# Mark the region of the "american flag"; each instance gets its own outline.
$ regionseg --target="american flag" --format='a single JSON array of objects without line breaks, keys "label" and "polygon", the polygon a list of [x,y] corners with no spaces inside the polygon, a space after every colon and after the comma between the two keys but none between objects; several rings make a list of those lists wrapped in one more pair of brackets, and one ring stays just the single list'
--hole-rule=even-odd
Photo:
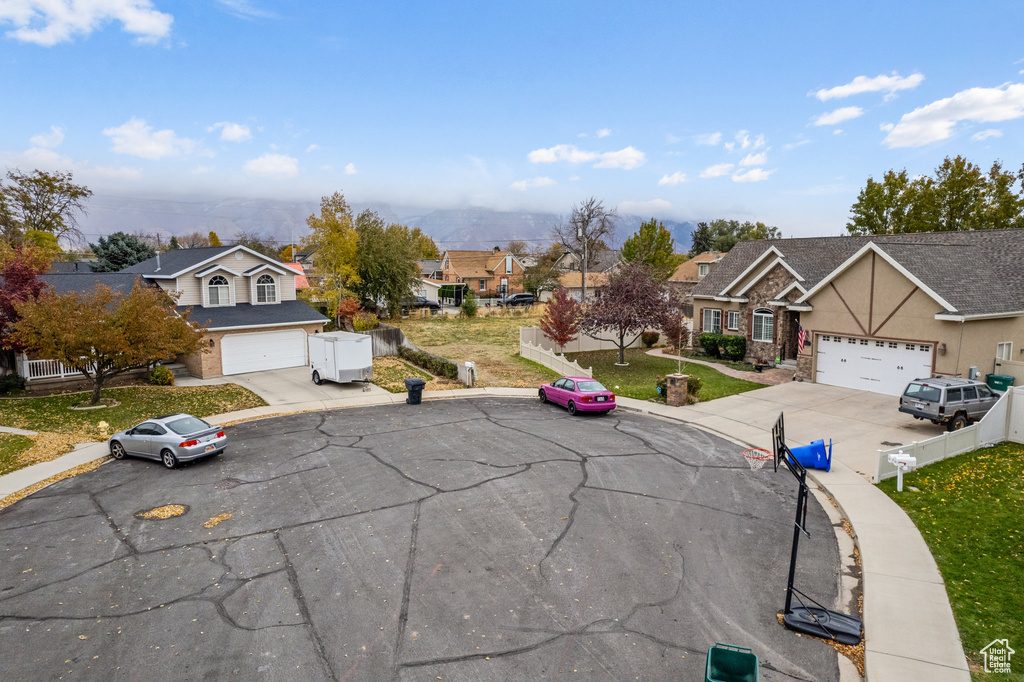
[{"label": "american flag", "polygon": [[807,338],[807,334],[803,327],[799,325],[798,330],[798,349],[801,354],[804,350]]}]

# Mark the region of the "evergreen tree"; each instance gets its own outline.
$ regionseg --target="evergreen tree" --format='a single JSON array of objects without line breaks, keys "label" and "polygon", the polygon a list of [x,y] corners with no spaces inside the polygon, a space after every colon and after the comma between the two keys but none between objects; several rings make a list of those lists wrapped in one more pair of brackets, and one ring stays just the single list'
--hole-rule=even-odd
[{"label": "evergreen tree", "polygon": [[106,237],[100,237],[97,243],[89,245],[100,261],[90,266],[94,272],[117,272],[155,256],[156,252],[154,248],[134,236],[121,232],[116,232]]}]

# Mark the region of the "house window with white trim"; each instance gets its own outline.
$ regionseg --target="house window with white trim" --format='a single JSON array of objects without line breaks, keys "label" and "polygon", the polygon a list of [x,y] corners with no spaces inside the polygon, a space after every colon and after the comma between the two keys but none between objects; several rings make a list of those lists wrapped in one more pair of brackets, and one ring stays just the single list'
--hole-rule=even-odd
[{"label": "house window with white trim", "polygon": [[722,328],[722,311],[719,309],[705,309],[703,313],[703,323],[702,330],[705,332],[721,332]]},{"label": "house window with white trim", "polygon": [[752,340],[758,342],[773,342],[774,338],[773,334],[774,314],[770,309],[764,308],[754,310],[753,317],[753,321]]},{"label": "house window with white trim", "polygon": [[224,276],[216,275],[209,279],[208,284],[208,304],[211,306],[223,306],[230,305],[230,301],[228,280]]},{"label": "house window with white trim", "polygon": [[700,263],[702,264],[698,264],[698,278],[702,278],[708,274],[709,270],[709,265],[705,263]]},{"label": "house window with white trim", "polygon": [[1000,360],[1008,361],[1012,359],[1012,342],[1001,342],[997,344],[996,358]]},{"label": "house window with white trim", "polygon": [[479,282],[479,290],[481,291],[485,291],[486,289],[486,280],[482,279]]},{"label": "house window with white trim", "polygon": [[277,303],[276,289],[276,285],[272,276],[265,274],[258,278],[256,287],[257,293],[257,303]]},{"label": "house window with white trim", "polygon": [[739,326],[739,311],[728,311],[727,316],[727,329],[732,330],[738,330]]}]

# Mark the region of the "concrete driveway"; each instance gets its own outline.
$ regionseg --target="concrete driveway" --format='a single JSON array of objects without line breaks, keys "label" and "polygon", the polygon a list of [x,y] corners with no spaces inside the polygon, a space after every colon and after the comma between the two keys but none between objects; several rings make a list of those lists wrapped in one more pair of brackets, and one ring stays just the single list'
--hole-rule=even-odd
[{"label": "concrete driveway", "polygon": [[[154,462],[128,459],[55,484],[0,513],[0,631],[7,654],[0,663],[1,679],[172,680],[184,679],[531,680],[560,676],[583,680],[703,680],[706,648],[719,641],[752,647],[761,660],[761,680],[836,680],[838,654],[820,641],[796,636],[780,626],[796,485],[789,473],[749,472],[735,444],[690,427],[626,412],[571,419],[562,408],[521,400],[481,398],[291,415],[229,427],[229,450],[169,472]],[[831,520],[813,498],[808,521],[814,538],[802,544],[798,584],[827,605],[836,602],[839,554]],[[141,513],[170,503],[184,507],[179,517],[146,519]]]},{"label": "concrete driveway", "polygon": [[[942,433],[943,427],[915,419],[898,411],[898,397],[805,382],[791,382],[673,410],[673,416],[723,434],[771,449],[771,428],[781,412],[785,415],[786,436],[791,446],[808,443],[816,439],[833,440],[833,457],[863,476],[870,478],[875,474],[878,450],[927,439]],[[830,474],[815,472],[824,478]]]},{"label": "concrete driveway", "polygon": [[369,391],[364,391],[364,385],[360,383],[341,383],[325,382],[318,386],[312,382],[309,367],[299,367],[227,376],[209,380],[186,378],[181,379],[176,383],[183,386],[222,383],[236,383],[249,389],[261,397],[271,406],[347,398],[376,393],[387,393],[384,389],[372,384],[368,385]]}]

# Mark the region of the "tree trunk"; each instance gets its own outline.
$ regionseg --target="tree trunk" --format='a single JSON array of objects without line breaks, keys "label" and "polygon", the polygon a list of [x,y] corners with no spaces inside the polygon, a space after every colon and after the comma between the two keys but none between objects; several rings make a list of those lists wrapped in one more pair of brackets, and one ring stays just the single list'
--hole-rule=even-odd
[{"label": "tree trunk", "polygon": [[93,379],[93,388],[91,396],[90,405],[96,405],[100,401],[102,385],[105,377],[99,372],[97,372]]},{"label": "tree trunk", "polygon": [[624,356],[624,339],[625,333],[620,332],[619,336],[618,347],[619,352],[618,353],[618,361],[620,365],[625,365]]}]

